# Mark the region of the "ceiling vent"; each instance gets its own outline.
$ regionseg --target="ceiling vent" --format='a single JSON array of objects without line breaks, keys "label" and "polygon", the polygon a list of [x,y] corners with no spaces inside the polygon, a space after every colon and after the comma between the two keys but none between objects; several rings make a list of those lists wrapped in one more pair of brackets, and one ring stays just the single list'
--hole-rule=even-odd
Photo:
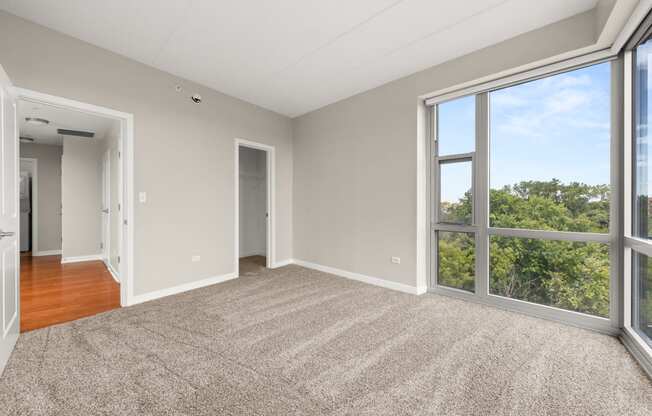
[{"label": "ceiling vent", "polygon": [[74,130],[62,129],[57,129],[57,133],[61,135],[73,136],[89,138],[93,138],[95,134],[94,132],[90,132]]}]

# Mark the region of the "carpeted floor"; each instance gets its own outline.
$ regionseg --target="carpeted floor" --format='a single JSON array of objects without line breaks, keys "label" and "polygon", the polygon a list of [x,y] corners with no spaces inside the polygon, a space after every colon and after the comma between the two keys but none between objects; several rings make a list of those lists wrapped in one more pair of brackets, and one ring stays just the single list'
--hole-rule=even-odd
[{"label": "carpeted floor", "polygon": [[652,383],[615,338],[462,301],[433,295],[416,297],[293,266],[288,266],[209,287],[73,322],[23,334],[0,382],[0,413],[14,415],[474,415],[652,415]]}]

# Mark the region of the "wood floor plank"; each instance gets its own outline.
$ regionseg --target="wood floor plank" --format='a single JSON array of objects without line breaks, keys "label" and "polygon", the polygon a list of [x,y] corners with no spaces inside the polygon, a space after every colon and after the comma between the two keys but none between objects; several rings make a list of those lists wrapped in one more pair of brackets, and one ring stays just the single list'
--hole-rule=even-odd
[{"label": "wood floor plank", "polygon": [[102,261],[95,261],[67,264],[61,264],[61,256],[46,256],[34,257],[21,254],[21,332],[28,331],[78,319],[115,309],[120,307],[120,286],[113,278]]}]

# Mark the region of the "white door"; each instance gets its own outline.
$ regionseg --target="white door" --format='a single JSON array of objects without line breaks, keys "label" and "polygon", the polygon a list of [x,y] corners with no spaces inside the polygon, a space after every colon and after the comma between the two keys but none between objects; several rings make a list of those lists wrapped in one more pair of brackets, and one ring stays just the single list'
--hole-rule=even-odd
[{"label": "white door", "polygon": [[19,271],[18,230],[19,223],[18,206],[18,149],[17,112],[16,101],[11,92],[11,85],[8,77],[0,65],[0,281],[0,337],[0,371],[2,371],[12,351],[19,334]]},{"label": "white door", "polygon": [[108,266],[110,259],[110,209],[111,205],[110,184],[110,150],[107,150],[104,155],[102,163],[102,210],[101,214],[102,218],[102,255],[103,259]]}]

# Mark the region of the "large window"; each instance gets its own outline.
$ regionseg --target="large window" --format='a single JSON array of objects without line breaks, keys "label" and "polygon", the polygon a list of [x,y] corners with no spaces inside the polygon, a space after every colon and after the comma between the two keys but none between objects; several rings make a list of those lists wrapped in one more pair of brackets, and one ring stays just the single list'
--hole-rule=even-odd
[{"label": "large window", "polygon": [[612,61],[603,61],[510,83],[505,86],[493,86],[471,95],[435,102],[433,109],[433,257],[433,281],[437,290],[468,292],[465,296],[482,297],[487,301],[551,315],[607,328],[611,326],[612,258],[615,244],[612,216],[612,114]]},{"label": "large window", "polygon": [[629,186],[631,190],[630,208],[625,215],[631,214],[631,229],[626,231],[626,253],[631,252],[629,269],[631,273],[626,278],[630,279],[630,304],[625,306],[629,309],[630,320],[624,324],[636,333],[642,343],[652,347],[652,180],[650,165],[652,158],[651,136],[649,124],[652,120],[652,98],[650,91],[652,84],[652,40],[643,39],[627,53],[632,67],[626,69],[632,74],[631,93],[633,99],[631,136],[630,140],[632,167],[632,177]]},{"label": "large window", "polygon": [[[610,92],[610,63],[606,62],[494,91],[489,93],[490,157],[490,226],[496,228],[542,231],[586,232],[607,234],[609,230],[610,158],[611,129]],[[534,231],[529,239],[502,236],[490,239],[490,293],[550,306],[606,317],[609,312],[609,246],[602,244],[590,244],[542,238]],[[592,240],[578,233],[575,238],[587,242]]]}]

